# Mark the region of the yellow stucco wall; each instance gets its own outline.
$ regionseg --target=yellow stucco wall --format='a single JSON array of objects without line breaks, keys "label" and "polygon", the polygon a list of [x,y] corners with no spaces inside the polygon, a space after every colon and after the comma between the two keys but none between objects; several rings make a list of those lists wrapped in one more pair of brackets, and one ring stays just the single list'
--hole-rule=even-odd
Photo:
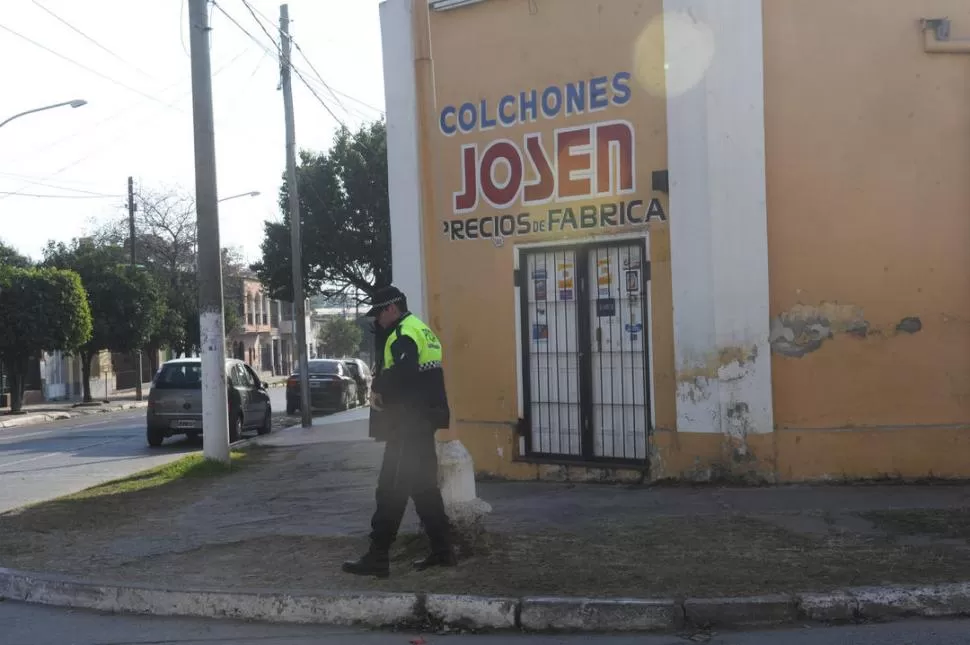
[{"label": "yellow stucco wall", "polygon": [[[747,438],[745,467],[731,472],[777,481],[886,476],[970,476],[970,130],[970,57],[924,54],[917,19],[948,14],[957,36],[970,35],[970,5],[962,0],[889,1],[883,0],[765,0],[764,5],[765,113],[770,307],[773,320],[773,398],[776,432]],[[672,219],[665,196],[651,191],[650,172],[666,168],[666,102],[663,92],[662,0],[557,0],[556,4],[498,0],[460,10],[431,13],[436,113],[423,115],[429,123],[435,201],[424,213],[430,319],[447,348],[446,371],[455,429],[472,454],[479,472],[517,478],[595,479],[604,473],[517,462],[517,343],[513,270],[515,245],[588,236],[590,231],[536,233],[505,238],[500,246],[489,239],[450,239],[448,220],[527,212],[538,216],[551,206],[513,206],[497,210],[480,202],[474,213],[455,215],[453,195],[462,190],[462,145],[507,138],[521,145],[525,134],[541,132],[547,145],[557,128],[613,119],[628,119],[636,130],[637,198],[658,200]],[[708,478],[734,447],[722,434],[677,433],[669,235],[666,221],[619,228],[611,232],[649,231],[655,417],[650,477]],[[446,136],[438,124],[442,107],[470,102],[495,104],[503,95],[617,73],[631,71],[632,101],[606,111]],[[637,472],[610,472],[611,477],[637,479]]]},{"label": "yellow stucco wall", "polygon": [[[553,11],[541,6],[537,15],[528,0],[487,2],[461,11],[431,13],[431,31],[438,113],[430,116],[436,198],[427,237],[428,279],[431,324],[440,332],[446,349],[447,385],[457,432],[474,456],[478,471],[516,477],[538,477],[540,467],[512,462],[519,449],[514,429],[518,416],[516,357],[521,352],[516,340],[515,292],[513,288],[514,249],[517,244],[580,238],[591,234],[618,234],[649,230],[649,252],[652,264],[652,301],[657,425],[674,427],[672,316],[668,233],[665,221],[603,229],[567,230],[506,237],[500,247],[488,239],[452,239],[443,230],[444,221],[528,212],[536,220],[558,205],[523,206],[520,201],[501,211],[481,202],[473,214],[455,215],[453,193],[463,188],[462,146],[473,142],[482,147],[501,137],[523,146],[523,135],[540,132],[547,147],[554,141],[555,129],[615,120],[628,120],[635,128],[636,194],[620,197],[584,199],[561,207],[600,203],[658,199],[666,215],[665,195],[651,191],[651,171],[666,169],[666,105],[662,94],[648,92],[662,82],[662,26],[655,18],[661,14],[661,1],[593,3],[583,0],[559,0]],[[614,75],[619,72],[630,72],[630,102],[598,112],[546,119],[540,114],[537,122],[446,136],[439,127],[439,113],[446,106],[486,100],[493,107],[504,95]],[[526,182],[536,178],[535,172],[526,162]],[[638,67],[637,61],[652,60],[655,68]],[[651,37],[640,39],[649,30]]]},{"label": "yellow stucco wall", "polygon": [[[794,330],[792,337],[774,341],[773,371],[778,473],[782,479],[897,475],[970,475],[970,251],[970,93],[970,55],[929,55],[922,50],[919,18],[950,16],[956,38],[970,34],[970,4],[960,0],[889,2],[882,0],[773,0],[764,3],[767,185],[771,312],[777,326]],[[832,332],[832,339],[813,340],[811,324]]]}]

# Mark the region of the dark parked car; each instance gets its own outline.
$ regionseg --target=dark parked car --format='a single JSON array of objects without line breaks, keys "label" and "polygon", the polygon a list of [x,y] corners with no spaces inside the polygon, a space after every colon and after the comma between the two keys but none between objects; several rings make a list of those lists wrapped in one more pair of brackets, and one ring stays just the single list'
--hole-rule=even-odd
[{"label": "dark parked car", "polygon": [[357,404],[361,406],[366,405],[372,381],[372,374],[365,362],[359,359],[349,358],[351,359],[344,359],[344,363],[357,385]]},{"label": "dark parked car", "polygon": [[[147,419],[147,440],[150,446],[159,447],[165,438],[177,435],[196,437],[203,433],[202,420],[202,377],[201,360],[197,358],[170,360],[161,366],[155,376],[148,396]],[[271,431],[272,413],[269,395],[266,391],[267,386],[250,367],[241,361],[230,358],[226,364],[230,442],[238,441],[244,429],[256,429],[259,434],[265,434]]]},{"label": "dark parked car", "polygon": [[[308,376],[311,400],[310,405],[311,410],[334,411],[347,410],[355,405],[358,395],[356,382],[343,361],[334,359],[313,359],[308,362],[309,369]],[[291,415],[301,408],[299,374],[295,371],[288,379],[286,388],[287,414]]]}]

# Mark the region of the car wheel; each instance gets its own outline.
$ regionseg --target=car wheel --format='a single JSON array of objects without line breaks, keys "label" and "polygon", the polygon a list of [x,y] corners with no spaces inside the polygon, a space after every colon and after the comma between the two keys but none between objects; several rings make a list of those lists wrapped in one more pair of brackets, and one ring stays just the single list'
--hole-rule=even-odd
[{"label": "car wheel", "polygon": [[243,422],[243,419],[241,413],[233,418],[230,418],[229,437],[229,442],[234,443],[240,440]]},{"label": "car wheel", "polygon": [[162,446],[165,437],[163,432],[157,429],[149,428],[147,431],[147,441],[149,446],[155,448]]},{"label": "car wheel", "polygon": [[268,405],[267,407],[264,420],[262,425],[257,430],[258,435],[265,435],[270,433],[272,429],[272,410]]}]

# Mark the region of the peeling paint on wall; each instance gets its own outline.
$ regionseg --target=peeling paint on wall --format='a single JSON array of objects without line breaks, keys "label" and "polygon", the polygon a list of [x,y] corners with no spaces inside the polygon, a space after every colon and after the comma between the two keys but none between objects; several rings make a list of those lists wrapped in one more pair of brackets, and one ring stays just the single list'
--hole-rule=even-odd
[{"label": "peeling paint on wall", "polygon": [[914,316],[906,317],[897,323],[874,325],[865,319],[863,309],[855,305],[824,302],[817,306],[800,304],[772,319],[769,339],[773,352],[789,357],[800,358],[819,349],[825,342],[839,334],[844,334],[863,339],[871,337],[889,337],[900,334],[914,334],[923,330],[921,318]]},{"label": "peeling paint on wall", "polygon": [[922,323],[920,317],[907,317],[902,319],[896,327],[896,331],[903,333],[914,334],[922,330]]},{"label": "peeling paint on wall", "polygon": [[[714,379],[725,377],[724,370],[734,367],[743,368],[757,359],[758,351],[756,345],[750,348],[738,347],[729,347],[720,349],[717,353],[708,356],[702,364],[677,371],[677,382],[697,384],[700,379]],[[743,374],[736,374],[727,378],[731,379],[741,378]]]},{"label": "peeling paint on wall", "polygon": [[818,350],[826,340],[833,338],[836,334],[848,334],[863,338],[869,334],[871,324],[865,319],[863,309],[855,305],[824,302],[817,306],[804,305],[800,304],[772,319],[769,341],[773,351],[786,356],[799,358],[805,355]]}]

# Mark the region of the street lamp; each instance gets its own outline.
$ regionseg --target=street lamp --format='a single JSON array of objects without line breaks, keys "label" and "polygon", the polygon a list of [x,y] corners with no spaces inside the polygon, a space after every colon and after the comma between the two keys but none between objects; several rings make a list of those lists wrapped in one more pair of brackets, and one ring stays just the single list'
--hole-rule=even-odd
[{"label": "street lamp", "polygon": [[258,191],[252,191],[250,192],[242,193],[219,199],[218,202],[222,202],[242,197],[256,197],[262,194]]},{"label": "street lamp", "polygon": [[58,103],[25,111],[8,118],[0,123],[0,128],[11,121],[20,117],[34,113],[61,107],[68,106],[72,108],[78,108],[87,104],[87,100],[75,99],[75,100]]},{"label": "street lamp", "polygon": [[[260,191],[251,191],[229,196],[217,200],[217,203],[225,202],[226,201],[243,197],[256,197],[260,195]],[[198,223],[196,220],[196,235],[198,235]],[[193,253],[197,254],[197,242]]]}]

